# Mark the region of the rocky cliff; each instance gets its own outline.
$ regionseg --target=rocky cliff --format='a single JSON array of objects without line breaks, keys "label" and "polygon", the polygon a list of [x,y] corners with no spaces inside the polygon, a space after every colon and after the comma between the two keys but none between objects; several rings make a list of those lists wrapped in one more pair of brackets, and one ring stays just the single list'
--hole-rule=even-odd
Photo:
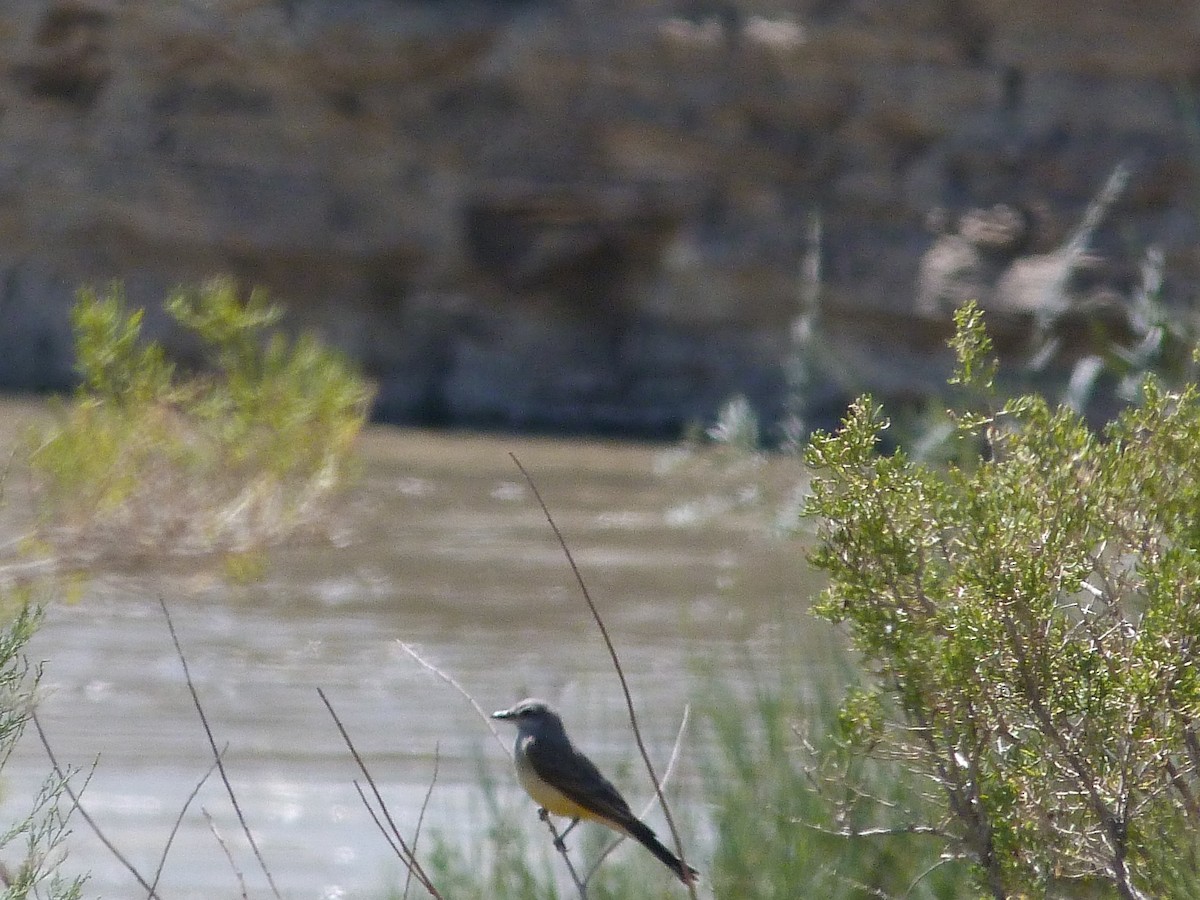
[{"label": "rocky cliff", "polygon": [[381,386],[379,413],[389,420],[664,433],[711,414],[723,397],[742,391],[770,417],[781,408],[789,334],[806,278],[822,297],[821,339],[856,383],[885,392],[918,392],[941,375],[934,361],[954,298],[976,294],[1020,324],[1037,292],[998,285],[1018,261],[1063,249],[1115,165],[1127,159],[1132,175],[1087,249],[1100,272],[1088,283],[1119,304],[1146,246],[1161,246],[1178,295],[1192,297],[1198,277],[1196,93],[1200,91],[1200,4],[1179,0],[470,0],[6,0],[0,8],[0,386],[57,388],[71,380],[67,308],[80,282],[122,278],[132,299],[151,304],[172,284],[222,271],[267,286],[288,305],[296,327],[314,327],[360,359]]}]

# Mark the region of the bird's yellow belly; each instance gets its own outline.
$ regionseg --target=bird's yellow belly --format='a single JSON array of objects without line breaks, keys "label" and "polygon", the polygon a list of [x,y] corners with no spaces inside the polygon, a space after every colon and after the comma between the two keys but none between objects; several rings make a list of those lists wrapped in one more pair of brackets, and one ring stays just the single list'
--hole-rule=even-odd
[{"label": "bird's yellow belly", "polygon": [[522,757],[518,757],[516,768],[519,782],[534,801],[554,815],[572,818],[581,818],[592,819],[596,818],[595,814],[576,803],[543,780],[534,772],[532,766]]}]

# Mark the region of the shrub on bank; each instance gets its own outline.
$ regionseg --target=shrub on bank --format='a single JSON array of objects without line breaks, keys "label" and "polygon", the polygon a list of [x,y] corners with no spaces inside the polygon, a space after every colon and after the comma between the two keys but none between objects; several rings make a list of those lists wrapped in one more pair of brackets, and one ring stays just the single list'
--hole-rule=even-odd
[{"label": "shrub on bank", "polygon": [[[1029,394],[1000,403],[993,389],[994,363],[979,311],[971,305],[958,314],[958,379],[974,402],[952,414],[958,441],[984,451],[948,468],[917,464],[902,452],[880,457],[875,447],[886,422],[869,398],[855,403],[838,435],[816,435],[806,456],[815,473],[808,511],[821,522],[813,563],[831,579],[816,612],[847,627],[868,679],[848,695],[841,717],[848,748],[914,774],[937,806],[921,824],[942,839],[946,853],[971,862],[979,889],[994,897],[1071,893],[1128,898],[1197,895],[1200,883],[1196,835],[1200,820],[1200,601],[1200,392],[1194,384],[1168,391],[1153,377],[1143,383],[1140,401],[1097,435],[1077,413]],[[896,811],[897,828],[915,824]]]},{"label": "shrub on bank", "polygon": [[53,424],[35,434],[30,459],[43,536],[59,549],[68,546],[90,552],[195,552],[250,549],[278,539],[313,521],[350,468],[353,443],[365,422],[372,391],[345,358],[306,335],[293,340],[272,329],[282,312],[257,289],[244,298],[230,279],[215,279],[195,289],[179,289],[166,300],[167,314],[196,340],[205,358],[202,370],[184,373],[169,362],[160,344],[141,340],[142,310],[129,310],[118,285],[104,292],[82,289],[72,313],[80,386],[73,397],[57,404]]}]

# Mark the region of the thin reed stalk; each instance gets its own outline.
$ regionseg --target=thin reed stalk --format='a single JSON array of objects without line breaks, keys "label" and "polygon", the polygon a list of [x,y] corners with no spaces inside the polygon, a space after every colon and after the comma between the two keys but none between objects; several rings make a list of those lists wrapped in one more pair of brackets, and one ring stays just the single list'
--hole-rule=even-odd
[{"label": "thin reed stalk", "polygon": [[[621,686],[635,739],[646,770],[650,778],[670,832],[676,853],[686,874],[688,866],[681,838],[641,732],[630,688],[618,655],[608,630],[584,580],[568,544],[556,523],[534,480],[515,454],[510,452],[510,457],[527,482],[559,544],[567,560],[586,603],[605,643]],[[685,881],[691,900],[698,900],[693,877]]]}]

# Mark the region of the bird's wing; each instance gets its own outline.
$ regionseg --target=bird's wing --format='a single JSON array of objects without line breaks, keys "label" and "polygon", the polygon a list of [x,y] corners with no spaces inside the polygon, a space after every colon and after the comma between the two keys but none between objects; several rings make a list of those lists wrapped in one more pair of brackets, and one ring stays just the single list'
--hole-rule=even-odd
[{"label": "bird's wing", "polygon": [[554,748],[542,741],[534,740],[526,747],[526,757],[538,776],[575,803],[599,817],[627,828],[629,823],[637,821],[628,804],[613,784],[605,778],[590,760],[571,746]]}]

